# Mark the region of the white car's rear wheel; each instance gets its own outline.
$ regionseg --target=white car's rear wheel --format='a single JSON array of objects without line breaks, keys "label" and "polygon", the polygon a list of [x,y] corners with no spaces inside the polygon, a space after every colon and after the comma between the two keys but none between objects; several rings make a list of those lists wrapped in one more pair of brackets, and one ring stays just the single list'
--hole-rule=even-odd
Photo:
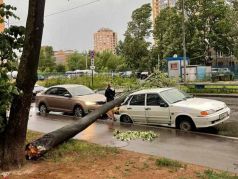
[{"label": "white car's rear wheel", "polygon": [[129,116],[127,115],[123,115],[120,117],[120,121],[126,123],[133,123],[133,122]]}]

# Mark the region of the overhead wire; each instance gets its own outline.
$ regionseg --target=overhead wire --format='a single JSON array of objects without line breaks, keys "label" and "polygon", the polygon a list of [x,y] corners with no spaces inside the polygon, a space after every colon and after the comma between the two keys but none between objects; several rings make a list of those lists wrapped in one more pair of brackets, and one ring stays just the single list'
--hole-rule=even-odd
[{"label": "overhead wire", "polygon": [[49,17],[55,15],[63,13],[77,9],[83,7],[96,3],[102,0],[95,0],[84,4],[79,5],[75,7],[71,8],[56,12],[46,15],[45,16],[45,17]]}]

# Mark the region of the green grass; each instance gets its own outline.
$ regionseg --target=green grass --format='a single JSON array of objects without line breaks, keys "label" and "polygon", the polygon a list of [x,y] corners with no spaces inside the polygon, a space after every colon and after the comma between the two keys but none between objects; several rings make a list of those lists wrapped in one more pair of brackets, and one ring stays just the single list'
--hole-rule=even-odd
[{"label": "green grass", "polygon": [[42,136],[42,133],[36,132],[35,132],[28,130],[27,133],[26,140],[26,144],[33,141],[37,139],[41,136]]},{"label": "green grass", "polygon": [[210,170],[206,170],[202,173],[198,173],[197,176],[198,178],[205,179],[238,179],[238,176],[229,174],[228,172],[219,172],[219,173],[209,169]]},{"label": "green grass", "polygon": [[156,159],[155,163],[156,165],[156,166],[160,167],[164,167],[172,169],[186,168],[186,165],[184,165],[178,161],[164,158],[159,158],[161,159]]},{"label": "green grass", "polygon": [[81,159],[83,159],[87,157],[92,158],[100,158],[104,157],[108,155],[112,155],[120,153],[118,152],[120,151],[116,148],[110,147],[103,147],[96,144],[92,144],[87,142],[73,139],[70,140],[60,145],[47,153],[44,157],[45,160],[53,161],[57,162],[66,161],[77,161]]}]

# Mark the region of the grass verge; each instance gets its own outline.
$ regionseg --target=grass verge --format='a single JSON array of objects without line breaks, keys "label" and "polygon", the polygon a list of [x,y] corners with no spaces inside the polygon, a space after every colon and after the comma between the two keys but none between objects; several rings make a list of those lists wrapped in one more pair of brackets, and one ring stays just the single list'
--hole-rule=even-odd
[{"label": "grass verge", "polygon": [[212,170],[208,169],[209,170],[206,170],[202,173],[198,173],[197,176],[198,178],[203,179],[238,179],[238,176],[229,174],[228,172],[216,172]]},{"label": "grass verge", "polygon": [[155,162],[156,166],[160,167],[164,167],[172,169],[177,169],[175,170],[182,168],[186,168],[186,165],[183,164],[178,161],[164,158],[159,158],[161,159],[156,159]]}]

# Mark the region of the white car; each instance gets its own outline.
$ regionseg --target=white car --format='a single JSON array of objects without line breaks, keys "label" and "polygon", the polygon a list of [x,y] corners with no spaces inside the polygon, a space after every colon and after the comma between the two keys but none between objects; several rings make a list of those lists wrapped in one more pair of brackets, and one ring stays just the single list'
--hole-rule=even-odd
[{"label": "white car", "polygon": [[121,122],[132,123],[147,124],[162,125],[174,127],[179,128],[186,131],[192,130],[196,128],[201,128],[213,126],[223,122],[229,118],[230,114],[230,110],[224,102],[214,100],[199,98],[195,98],[175,88],[159,88],[155,89],[142,90],[131,94],[126,99],[119,109],[119,118]]}]

